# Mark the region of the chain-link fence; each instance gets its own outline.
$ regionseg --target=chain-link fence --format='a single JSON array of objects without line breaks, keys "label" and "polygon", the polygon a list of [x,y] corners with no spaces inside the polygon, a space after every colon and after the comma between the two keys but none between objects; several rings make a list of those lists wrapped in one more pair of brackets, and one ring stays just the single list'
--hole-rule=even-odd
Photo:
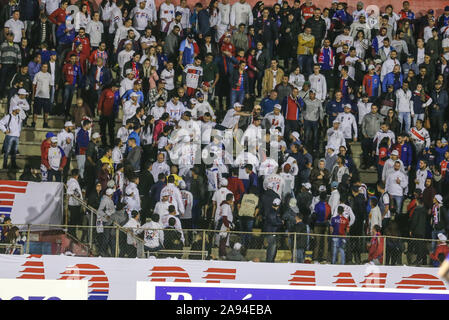
[{"label": "chain-link fence", "polygon": [[[209,259],[273,262],[323,263],[334,264],[363,264],[369,262],[381,265],[437,266],[449,250],[445,241],[384,236],[341,236],[313,233],[272,233],[205,230],[181,230],[173,228],[159,229],[129,228],[117,225],[111,226],[26,225],[19,225],[19,235],[15,237],[6,236],[0,247],[0,253],[17,254],[40,254],[113,257],[144,258],[154,257],[159,258],[175,257],[181,259],[202,260]],[[13,227],[10,225],[0,225],[2,232]]]}]

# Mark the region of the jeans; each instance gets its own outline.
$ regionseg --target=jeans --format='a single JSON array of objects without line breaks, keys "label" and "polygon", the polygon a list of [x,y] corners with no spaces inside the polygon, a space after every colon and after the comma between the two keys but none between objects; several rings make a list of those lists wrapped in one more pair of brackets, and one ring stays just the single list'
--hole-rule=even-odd
[{"label": "jeans", "polygon": [[70,113],[70,109],[72,104],[73,96],[75,92],[75,86],[73,85],[66,85],[64,88],[63,100],[63,104],[65,109],[65,116],[68,117]]},{"label": "jeans", "polygon": [[405,132],[409,132],[410,128],[410,112],[399,112],[398,119],[399,120],[401,124],[401,129],[405,121]]},{"label": "jeans", "polygon": [[7,163],[9,153],[10,155],[11,153],[11,160],[12,164],[15,164],[17,151],[18,151],[19,137],[11,136],[6,134],[3,147],[4,149],[4,167]]},{"label": "jeans", "polygon": [[413,126],[416,126],[416,122],[419,118],[419,120],[423,120],[424,122],[425,114],[423,113],[419,114],[415,114],[413,118]]},{"label": "jeans", "polygon": [[304,128],[305,142],[308,147],[309,145],[309,150],[311,150],[318,149],[319,145],[318,132],[318,121],[312,121],[304,120]]},{"label": "jeans", "polygon": [[296,252],[296,263],[304,263],[304,249],[297,249]]},{"label": "jeans", "polygon": [[[240,223],[240,227],[241,231],[248,232],[252,232],[253,227],[254,223],[254,218],[245,216],[241,216],[239,219]],[[245,234],[247,233],[243,234],[242,235],[242,243],[243,247],[248,248],[249,245],[251,240],[251,234]]]},{"label": "jeans", "polygon": [[277,252],[277,240],[276,235],[268,235],[267,238],[268,245],[267,249],[266,258],[266,262],[274,262]]},{"label": "jeans", "polygon": [[298,55],[298,65],[303,75],[307,76],[311,74],[312,72],[313,60],[313,56],[311,55]]},{"label": "jeans", "polygon": [[395,201],[396,207],[396,214],[401,214],[402,212],[403,196],[394,196],[394,195],[392,196],[394,201]]},{"label": "jeans", "polygon": [[332,238],[332,264],[336,264],[338,252],[336,251],[339,251],[341,260],[341,264],[344,265],[345,263],[345,251],[346,239],[338,237],[334,237],[336,238]]},{"label": "jeans", "polygon": [[243,104],[245,96],[245,91],[243,90],[239,90],[239,91],[231,89],[230,98],[230,104],[228,107],[228,109],[232,109],[234,104],[234,103],[238,102],[241,104]]},{"label": "jeans", "polygon": [[85,155],[76,155],[77,165],[78,165],[79,173],[81,178],[84,179],[84,173],[86,157]]},{"label": "jeans", "polygon": [[50,169],[49,171],[48,169],[48,173],[47,180],[49,182],[53,182],[53,177],[55,177],[55,181],[57,182],[61,182],[62,180],[62,176],[61,171],[57,171],[57,170]]}]

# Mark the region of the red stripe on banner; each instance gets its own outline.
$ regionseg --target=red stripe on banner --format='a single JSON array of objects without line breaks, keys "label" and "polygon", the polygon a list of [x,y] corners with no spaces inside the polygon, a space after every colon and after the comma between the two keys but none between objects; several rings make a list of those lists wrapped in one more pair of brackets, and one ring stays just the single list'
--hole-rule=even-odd
[{"label": "red stripe on banner", "polygon": [[314,278],[299,277],[295,277],[287,281],[292,282],[315,282],[315,278],[313,277]]},{"label": "red stripe on banner", "polygon": [[220,281],[216,280],[207,280],[206,283],[220,283]]},{"label": "red stripe on banner", "polygon": [[157,278],[156,279],[152,279],[149,281],[154,282],[165,282],[166,280],[162,278],[163,279]]},{"label": "red stripe on banner", "polygon": [[297,270],[296,272],[291,275],[296,276],[294,275],[298,276],[315,276],[315,271],[309,271],[301,270]]},{"label": "red stripe on banner", "polygon": [[92,277],[90,280],[90,281],[95,282],[108,282],[108,278],[106,277]]},{"label": "red stripe on banner", "polygon": [[185,272],[184,268],[176,267],[166,266],[168,267],[160,266],[155,266],[154,268],[149,271],[180,271]]},{"label": "red stripe on banner", "polygon": [[0,186],[0,192],[4,192],[21,193],[26,193],[26,187],[25,189],[21,188],[16,188]]},{"label": "red stripe on banner", "polygon": [[418,289],[422,288],[422,286],[397,286],[396,289]]},{"label": "red stripe on banner", "polygon": [[429,290],[448,290],[444,287],[429,287]]},{"label": "red stripe on banner", "polygon": [[203,272],[218,273],[234,273],[234,274],[236,273],[236,269],[231,269],[215,268],[209,268]]},{"label": "red stripe on banner", "polygon": [[44,266],[43,262],[37,261],[27,261],[26,263],[21,266],[37,267],[42,267]]},{"label": "red stripe on banner", "polygon": [[41,258],[42,256],[43,255],[36,254],[32,254],[28,256],[27,259],[36,258]]},{"label": "red stripe on banner", "polygon": [[18,181],[4,180],[0,180],[0,185],[4,185],[20,187],[26,187],[28,184],[28,182]]},{"label": "red stripe on banner", "polygon": [[186,273],[171,273],[158,272],[150,274],[150,277],[176,277],[187,278],[190,276]]},{"label": "red stripe on banner", "polygon": [[337,285],[337,287],[358,287],[355,285]]},{"label": "red stripe on banner", "polygon": [[45,275],[39,275],[25,274],[27,275],[22,275],[19,277],[16,278],[18,279],[45,279]]},{"label": "red stripe on banner", "polygon": [[333,277],[348,277],[352,278],[352,274],[350,273],[340,272],[342,273],[340,273],[337,275]]},{"label": "red stripe on banner", "polygon": [[85,278],[84,276],[62,276],[62,277],[57,280],[81,280]]},{"label": "red stripe on banner", "polygon": [[234,280],[236,278],[235,275],[230,275],[214,274],[210,274],[202,278],[205,279],[225,279]]},{"label": "red stripe on banner", "polygon": [[15,199],[15,194],[0,193],[0,199],[4,199],[13,200]]},{"label": "red stripe on banner", "polygon": [[189,279],[175,279],[174,282],[186,282],[190,283],[192,281]]},{"label": "red stripe on banner", "polygon": [[301,286],[317,286],[314,284],[310,284],[296,283],[290,283],[290,285]]},{"label": "red stripe on banner", "polygon": [[370,274],[366,276],[366,278],[377,277],[381,278],[385,278],[387,277],[387,273],[370,273]]},{"label": "red stripe on banner", "polygon": [[109,288],[109,284],[107,283],[93,283],[93,284],[88,287],[90,288]]},{"label": "red stripe on banner", "polygon": [[437,281],[419,280],[403,280],[400,282],[396,284],[407,285],[419,285],[423,286],[438,285],[444,286],[444,283],[441,281]]},{"label": "red stripe on banner", "polygon": [[90,269],[94,269],[98,270],[99,268],[97,266],[90,264],[78,264],[76,265],[68,268],[73,268]]},{"label": "red stripe on banner", "polygon": [[417,279],[415,278],[422,279],[440,279],[432,275],[428,274],[415,274],[409,277],[405,277],[403,278],[413,279]]},{"label": "red stripe on banner", "polygon": [[356,282],[352,279],[339,279],[336,281],[332,283],[338,284],[345,283],[354,283]]},{"label": "red stripe on banner", "polygon": [[105,275],[103,271],[96,271],[86,270],[88,271],[82,270],[67,270],[60,274],[78,275]]},{"label": "red stripe on banner", "polygon": [[19,272],[23,273],[44,273],[44,268],[25,268],[26,269]]},{"label": "red stripe on banner", "polygon": [[383,285],[377,285],[379,286],[373,285],[363,285],[362,288],[385,288],[385,286]]},{"label": "red stripe on banner", "polygon": [[13,206],[14,202],[15,201],[4,201],[0,200],[0,206]]}]

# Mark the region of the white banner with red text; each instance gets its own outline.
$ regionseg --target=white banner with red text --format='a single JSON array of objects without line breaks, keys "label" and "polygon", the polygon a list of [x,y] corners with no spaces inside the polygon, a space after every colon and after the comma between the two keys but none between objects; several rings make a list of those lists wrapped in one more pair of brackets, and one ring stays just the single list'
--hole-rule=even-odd
[{"label": "white banner with red text", "polygon": [[[34,224],[35,225],[59,225],[63,223],[63,201],[64,191],[63,184],[58,182],[30,182],[20,181],[0,180],[0,217],[10,217],[13,224],[18,225]],[[33,229],[42,229],[42,227],[37,227]]]},{"label": "white banner with red text", "polygon": [[89,300],[114,299],[136,299],[136,281],[192,283],[264,284],[296,286],[319,286],[357,288],[427,289],[428,290],[448,290],[448,285],[437,276],[438,268],[429,268],[398,266],[350,265],[329,265],[282,263],[267,263],[165,259],[98,258],[42,255],[0,255],[0,277],[12,279],[89,280],[88,296]]}]

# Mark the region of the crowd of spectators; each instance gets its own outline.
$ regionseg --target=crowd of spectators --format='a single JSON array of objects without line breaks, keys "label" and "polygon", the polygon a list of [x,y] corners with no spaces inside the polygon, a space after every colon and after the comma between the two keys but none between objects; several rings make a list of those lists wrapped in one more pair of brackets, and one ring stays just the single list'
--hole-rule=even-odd
[{"label": "crowd of spectators", "polygon": [[[440,260],[449,226],[449,146],[448,109],[449,6],[415,14],[406,0],[401,8],[368,6],[361,2],[351,11],[346,3],[333,0],[321,8],[306,0],[283,1],[269,6],[260,1],[252,8],[246,1],[212,0],[206,5],[166,0],[157,8],[153,0],[104,0],[98,5],[86,0],[71,5],[65,0],[11,0],[1,8],[0,94],[7,102],[7,113],[0,121],[0,129],[5,133],[3,169],[18,169],[16,159],[22,129],[37,130],[41,114],[43,128],[51,128],[41,146],[41,168],[26,167],[20,179],[32,181],[65,181],[69,197],[69,224],[85,225],[80,198],[96,210],[96,237],[101,255],[109,255],[111,236],[104,227],[112,224],[114,214],[124,212],[123,225],[131,231],[127,238],[129,257],[136,254],[136,237],[143,237],[146,252],[195,246],[195,236],[185,236],[183,229],[213,229],[218,231],[211,244],[218,247],[218,258],[225,259],[232,244],[231,257],[252,247],[253,236],[244,233],[236,245],[229,240],[230,230],[251,232],[255,226],[265,232],[298,232],[295,246],[289,238],[286,245],[296,249],[297,262],[304,262],[306,252],[312,249],[314,262],[362,263],[361,253],[368,251],[368,260],[377,263],[399,264],[404,243],[381,235],[409,237],[407,252],[416,254],[418,265]],[[283,238],[275,234],[266,236],[266,261],[274,262]],[[49,115],[64,115],[64,128],[54,128]],[[364,182],[369,172],[377,173],[377,183]],[[413,239],[435,239],[427,245]],[[330,239],[306,234],[331,235]],[[345,236],[373,236],[367,239]],[[360,143],[362,151],[353,147]]]}]

